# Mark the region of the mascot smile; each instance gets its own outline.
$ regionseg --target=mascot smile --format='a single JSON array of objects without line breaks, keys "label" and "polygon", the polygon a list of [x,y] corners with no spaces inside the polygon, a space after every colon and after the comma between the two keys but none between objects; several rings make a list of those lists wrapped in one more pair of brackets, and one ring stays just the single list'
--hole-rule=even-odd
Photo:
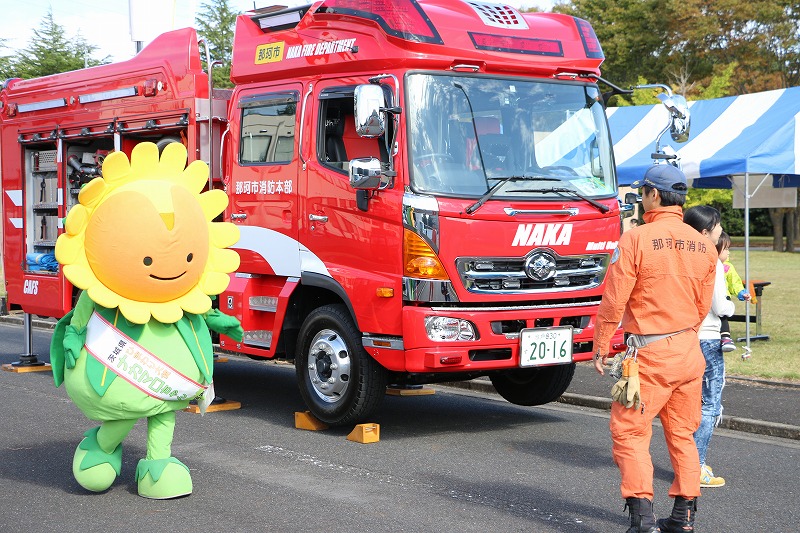
[{"label": "mascot smile", "polygon": [[80,486],[95,492],[107,490],[121,473],[122,443],[139,418],[147,418],[147,454],[135,468],[139,496],[157,499],[174,498],[192,493],[192,482],[188,467],[171,455],[176,410],[184,409],[195,398],[203,411],[213,398],[213,348],[209,329],[241,340],[242,330],[239,321],[212,308],[211,297],[224,291],[229,281],[228,274],[239,268],[239,254],[227,248],[239,239],[238,227],[228,222],[211,222],[227,207],[228,199],[222,190],[201,192],[208,181],[208,166],[199,160],[186,167],[187,151],[181,143],[168,144],[160,156],[154,143],[139,143],[132,151],[130,164],[124,152],[111,153],[104,161],[103,174],[81,189],[76,206],[70,209],[64,224],[65,232],[57,239],[55,255],[69,281],[83,291],[74,308],[58,322],[51,344],[51,361],[56,387],[64,383],[71,399],[87,417],[102,424],[86,432],[73,457],[73,473]]}]

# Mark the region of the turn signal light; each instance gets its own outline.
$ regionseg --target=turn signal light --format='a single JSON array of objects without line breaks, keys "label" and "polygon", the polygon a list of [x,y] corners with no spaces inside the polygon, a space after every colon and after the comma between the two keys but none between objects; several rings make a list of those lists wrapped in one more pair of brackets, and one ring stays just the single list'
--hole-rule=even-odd
[{"label": "turn signal light", "polygon": [[380,298],[390,298],[394,296],[394,289],[390,287],[381,287],[376,289],[376,296]]},{"label": "turn signal light", "polygon": [[404,229],[403,263],[405,275],[412,278],[446,280],[449,279],[443,265],[434,251],[420,236],[411,231]]}]

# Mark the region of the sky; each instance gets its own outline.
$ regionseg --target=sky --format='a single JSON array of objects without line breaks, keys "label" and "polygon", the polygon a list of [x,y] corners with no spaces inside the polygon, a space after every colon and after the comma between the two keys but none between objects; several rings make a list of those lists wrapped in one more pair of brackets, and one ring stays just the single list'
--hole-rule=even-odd
[{"label": "sky", "polygon": [[[33,37],[33,30],[38,28],[51,6],[55,22],[64,28],[66,38],[72,38],[80,34],[89,44],[99,47],[91,57],[100,61],[108,56],[113,61],[124,61],[134,56],[136,48],[131,36],[129,9],[129,0],[0,0],[0,38],[5,39],[6,48],[0,48],[0,56],[13,55],[17,50],[27,48]],[[159,14],[148,20],[147,29],[136,29],[137,36],[145,45],[157,35],[170,30],[194,25],[195,13],[199,5],[210,0],[130,0],[135,3],[134,10],[141,10],[149,14]],[[242,0],[230,0],[230,4],[235,10],[246,11],[255,7],[264,7],[277,4],[286,5],[297,5],[310,4],[312,0]],[[550,9],[555,0],[516,0],[501,2],[519,8],[537,7],[541,9]]]}]

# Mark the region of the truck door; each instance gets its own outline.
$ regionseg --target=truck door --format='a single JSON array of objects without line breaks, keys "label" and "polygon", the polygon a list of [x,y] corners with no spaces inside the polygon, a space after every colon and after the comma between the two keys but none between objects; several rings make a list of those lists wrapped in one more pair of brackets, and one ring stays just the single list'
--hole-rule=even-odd
[{"label": "truck door", "polygon": [[399,209],[402,193],[402,187],[384,191],[370,199],[365,209],[359,208],[357,192],[349,184],[349,164],[352,159],[374,157],[388,163],[388,157],[383,138],[360,138],[355,130],[354,105],[354,85],[342,86],[341,80],[325,80],[318,83],[314,90],[319,90],[317,101],[313,103],[313,135],[310,140],[313,151],[308,164],[307,185],[301,187],[301,202],[303,206],[301,241],[308,251],[308,255],[320,259],[315,264],[323,266],[317,273],[334,278],[342,286],[347,287],[355,294],[374,293],[374,281],[383,275],[388,281],[389,272],[400,264],[400,239],[402,235]]},{"label": "truck door", "polygon": [[235,247],[241,256],[240,273],[271,274],[288,277],[300,275],[299,263],[297,186],[298,156],[296,141],[298,106],[301,88],[300,84],[288,84],[275,87],[251,89],[241,92],[231,118],[231,145],[233,160],[228,188],[231,205],[231,221],[240,227],[241,239]]}]

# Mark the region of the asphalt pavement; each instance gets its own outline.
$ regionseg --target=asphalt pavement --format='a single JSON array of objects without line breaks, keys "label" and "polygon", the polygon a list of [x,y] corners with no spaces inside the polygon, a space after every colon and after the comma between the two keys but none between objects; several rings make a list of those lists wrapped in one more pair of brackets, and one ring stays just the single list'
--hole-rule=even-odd
[{"label": "asphalt pavement", "polygon": [[[800,440],[800,382],[796,382],[756,379],[740,376],[728,376],[723,393],[723,414],[720,424],[722,428],[778,437]],[[578,363],[571,385],[559,401],[567,404],[609,410],[611,405],[610,392],[613,380],[609,375],[599,376],[590,362]],[[484,377],[466,382],[456,382],[449,385],[485,392],[495,392],[489,380]]]},{"label": "asphalt pavement", "polygon": [[[755,379],[741,376],[728,376],[723,393],[723,414],[720,427],[733,430],[796,440],[800,439],[800,382]],[[590,362],[577,363],[575,375],[566,393],[558,400],[562,403],[610,411],[610,389],[613,383],[612,377],[598,375]],[[497,394],[487,377],[467,381],[447,383],[447,386]],[[23,324],[23,318],[19,312],[0,316],[0,323]],[[54,327],[54,320],[35,317],[31,320],[34,328],[50,328]],[[48,361],[46,354],[41,360]],[[23,339],[19,339],[22,348]]]}]

